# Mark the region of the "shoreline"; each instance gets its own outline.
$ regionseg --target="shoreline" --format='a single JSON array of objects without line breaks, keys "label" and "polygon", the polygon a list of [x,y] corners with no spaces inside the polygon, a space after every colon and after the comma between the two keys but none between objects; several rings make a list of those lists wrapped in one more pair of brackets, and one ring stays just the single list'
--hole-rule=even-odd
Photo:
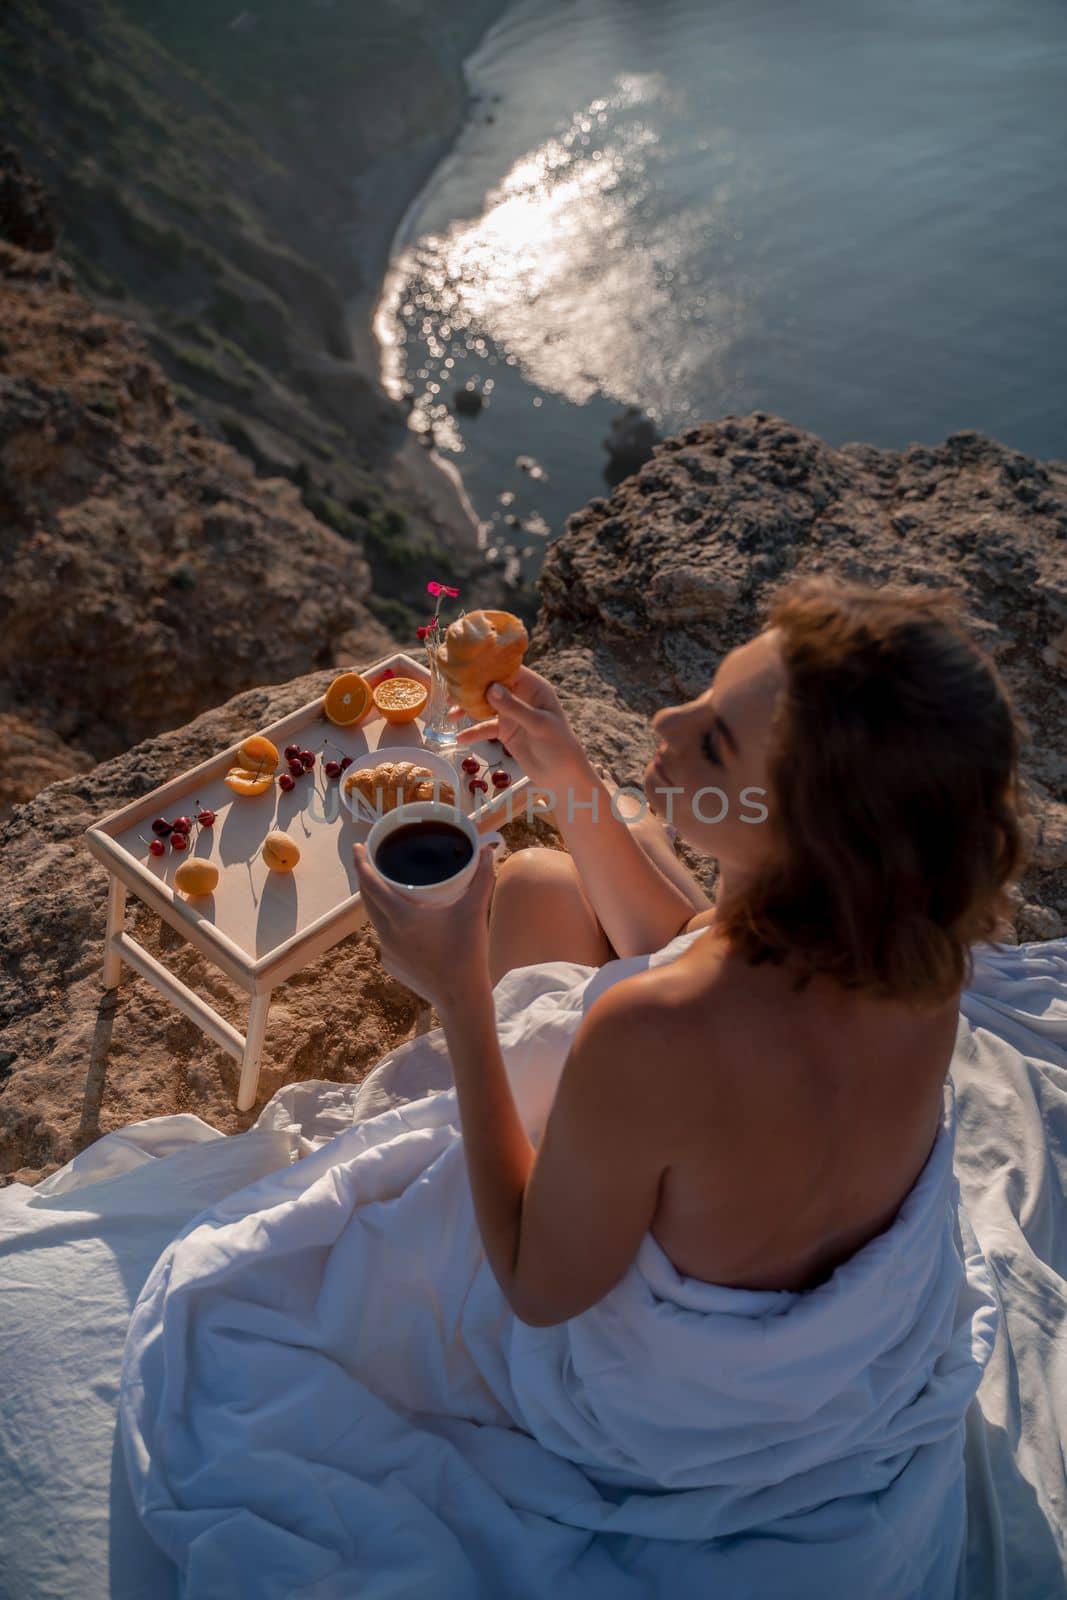
[{"label": "shoreline", "polygon": [[[355,365],[388,406],[399,406],[383,385],[381,352],[373,324],[391,262],[394,242],[434,173],[456,144],[477,102],[466,75],[465,64],[506,10],[510,0],[488,0],[473,27],[460,38],[442,38],[441,62],[454,77],[459,94],[456,112],[446,130],[423,137],[377,163],[373,178],[364,179],[359,200],[361,246],[358,258],[363,287],[343,301]],[[454,464],[419,442],[415,433],[407,428],[407,437],[394,456],[392,466],[406,473],[432,510],[452,532],[466,531],[472,555],[485,549],[485,531]],[[448,45],[459,46],[449,57]]]}]

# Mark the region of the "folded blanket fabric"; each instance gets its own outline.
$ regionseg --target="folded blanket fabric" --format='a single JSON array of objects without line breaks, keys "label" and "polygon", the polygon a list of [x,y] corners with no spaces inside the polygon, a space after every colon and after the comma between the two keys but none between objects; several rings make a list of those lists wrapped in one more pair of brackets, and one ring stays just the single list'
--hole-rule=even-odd
[{"label": "folded blanket fabric", "polygon": [[[998,1302],[954,1177],[955,1091],[946,1080],[941,1128],[927,1163],[891,1226],[811,1292],[724,1289],[678,1273],[649,1233],[628,1273],[601,1302],[567,1324],[535,1330],[514,1318],[486,1263],[475,1221],[441,1031],[394,1051],[367,1086],[358,1123],[290,1167],[268,1175],[197,1217],[158,1260],[132,1313],[123,1366],[119,1414],[133,1497],[147,1528],[180,1569],[188,1595],[434,1597],[444,1600],[647,1600],[663,1594],[747,1600],[864,1594],[865,1600],[952,1600],[965,1535],[964,1418],[994,1347]],[[606,984],[680,953],[696,932],[652,955],[592,969],[554,962],[510,972],[495,990],[501,1046],[525,1125],[538,1138],[581,1011]],[[420,1092],[416,1100],[392,1104],[388,1087]]]}]

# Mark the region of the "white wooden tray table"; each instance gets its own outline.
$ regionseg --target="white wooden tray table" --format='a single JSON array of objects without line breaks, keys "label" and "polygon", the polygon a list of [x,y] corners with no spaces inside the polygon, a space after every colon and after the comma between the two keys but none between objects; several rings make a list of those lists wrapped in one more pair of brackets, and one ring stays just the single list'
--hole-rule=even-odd
[{"label": "white wooden tray table", "polygon": [[[243,1111],[254,1105],[272,990],[358,928],[366,921],[353,856],[353,845],[369,833],[369,823],[356,821],[341,798],[340,780],[325,778],[326,759],[356,758],[376,748],[411,746],[413,760],[423,746],[421,718],[399,726],[386,721],[374,705],[356,727],[341,728],[324,717],[322,695],[269,726],[249,730],[239,742],[87,828],[87,847],[110,873],[102,987],[116,988],[125,961],[242,1065],[236,1105]],[[125,907],[132,892],[251,997],[244,1035],[125,931]],[[277,782],[261,797],[236,796],[223,782],[243,739],[256,732],[266,735],[280,751],[293,742],[316,753],[316,766],[285,793]],[[499,745],[483,741],[445,753],[457,763],[470,753],[484,761],[483,774],[501,767],[513,777],[508,789],[471,796],[466,774],[457,770],[456,797],[483,833],[528,805],[529,779]],[[217,814],[212,828],[193,829],[187,851],[153,856],[148,849],[153,818],[191,815],[207,807]],[[190,899],[172,887],[176,867],[191,856],[206,858],[220,869],[214,893]],[[300,846],[301,858],[291,873],[272,873],[260,856],[263,840],[272,829],[283,829]],[[401,651],[360,670],[374,680],[387,669],[429,685],[428,668]]]}]

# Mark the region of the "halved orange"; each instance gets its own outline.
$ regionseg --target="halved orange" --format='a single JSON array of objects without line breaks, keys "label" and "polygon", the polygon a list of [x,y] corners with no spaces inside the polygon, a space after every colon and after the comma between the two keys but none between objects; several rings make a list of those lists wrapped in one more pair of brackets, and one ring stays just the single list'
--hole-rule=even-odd
[{"label": "halved orange", "polygon": [[373,691],[374,703],[388,722],[396,724],[411,722],[423,711],[427,703],[429,694],[427,686],[409,677],[395,677],[381,681]]},{"label": "halved orange", "polygon": [[260,774],[268,770],[273,772],[279,762],[279,754],[277,749],[269,739],[259,734],[247,737],[238,748],[236,760],[239,767],[255,774]]},{"label": "halved orange", "polygon": [[347,671],[335,678],[324,695],[323,709],[325,716],[336,725],[346,726],[356,723],[371,706],[372,691],[366,680],[356,671]]},{"label": "halved orange", "polygon": [[274,779],[273,772],[263,772],[258,775],[241,766],[234,766],[226,775],[224,781],[236,794],[244,796],[257,796],[265,793],[273,785]]}]

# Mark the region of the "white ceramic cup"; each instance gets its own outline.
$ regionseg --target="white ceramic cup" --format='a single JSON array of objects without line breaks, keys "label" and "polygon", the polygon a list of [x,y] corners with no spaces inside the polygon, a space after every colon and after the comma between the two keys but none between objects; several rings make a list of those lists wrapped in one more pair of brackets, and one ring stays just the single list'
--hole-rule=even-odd
[{"label": "white ceramic cup", "polygon": [[[403,804],[381,816],[372,826],[366,840],[366,848],[370,859],[386,882],[421,900],[441,905],[448,904],[459,898],[476,871],[482,845],[488,842],[494,847],[505,843],[498,830],[481,833],[472,818],[455,806],[446,802],[430,800]],[[376,859],[377,850],[382,841],[398,827],[428,818],[446,821],[466,834],[472,843],[472,854],[469,860],[459,871],[448,878],[432,884],[403,884],[383,873]]]}]

